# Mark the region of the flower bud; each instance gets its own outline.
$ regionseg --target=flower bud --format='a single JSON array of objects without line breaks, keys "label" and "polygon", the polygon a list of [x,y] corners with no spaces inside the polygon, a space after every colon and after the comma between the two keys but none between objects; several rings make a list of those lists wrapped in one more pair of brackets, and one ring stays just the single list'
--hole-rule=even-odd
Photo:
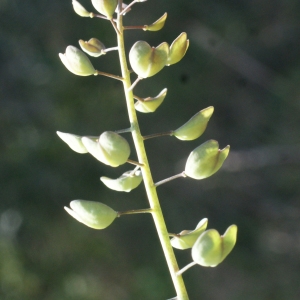
[{"label": "flower bud", "polygon": [[96,57],[98,57],[104,54],[106,54],[104,51],[105,47],[103,43],[97,39],[96,38],[92,38],[87,42],[88,41],[79,40],[79,44],[82,50],[91,56]]},{"label": "flower bud", "polygon": [[118,0],[92,0],[92,3],[95,9],[100,13],[104,15],[109,19],[112,19],[115,11],[118,4]]},{"label": "flower bud", "polygon": [[227,157],[229,153],[230,147],[229,145],[220,151],[218,142],[214,140],[209,140],[201,145],[191,152],[186,163],[185,170],[185,175],[195,179],[203,179],[208,177],[212,175],[218,171]]},{"label": "flower bud", "polygon": [[187,34],[184,32],[183,32],[174,40],[170,47],[170,50],[167,62],[167,66],[174,64],[180,61],[184,56],[189,46],[189,40],[187,40]]},{"label": "flower bud", "polygon": [[206,128],[209,120],[213,113],[214,109],[211,105],[210,107],[207,108],[202,110],[195,115],[186,123],[179,128],[174,131],[172,135],[176,136],[178,139],[183,140],[192,140],[196,139],[202,135]]},{"label": "flower bud", "polygon": [[130,192],[131,190],[136,188],[142,181],[142,175],[140,170],[139,170],[135,172],[129,171],[125,172],[122,176],[116,179],[112,179],[104,176],[99,179],[109,188],[113,190],[119,191]]},{"label": "flower bud", "polygon": [[150,113],[155,111],[162,103],[167,94],[167,90],[165,87],[156,97],[152,98],[150,97],[144,98],[144,101],[139,101],[135,103],[135,109],[138,111],[145,113]]},{"label": "flower bud", "polygon": [[132,47],[129,54],[129,58],[131,66],[134,72],[140,77],[145,78],[150,77],[154,75],[160,71],[165,65],[167,61],[169,52],[169,47],[167,43],[163,43],[156,47],[151,47],[147,42],[143,41],[137,41]]},{"label": "flower bud", "polygon": [[167,13],[166,13],[156,21],[150,25],[145,25],[143,29],[145,31],[157,31],[163,28],[164,25],[167,17]]},{"label": "flower bud", "polygon": [[221,263],[232,250],[236,242],[237,234],[237,225],[231,225],[226,231],[222,237],[217,230],[213,229],[208,230],[202,233],[199,237],[195,243],[192,248],[192,257],[194,261],[198,264],[202,266],[209,267],[214,267]]},{"label": "flower bud", "polygon": [[77,75],[83,76],[87,76],[92,75],[96,73],[96,71],[91,63],[89,59],[82,51],[77,48],[73,46],[69,46],[66,48],[66,52],[65,54],[59,53],[59,56],[61,60],[67,69],[71,72]]},{"label": "flower bud", "polygon": [[84,224],[89,227],[96,229],[103,229],[109,226],[114,220],[117,216],[117,212],[108,206],[102,203],[98,202],[83,200],[74,200],[69,203],[71,208],[65,207],[64,208],[68,213],[78,221]]},{"label": "flower bud", "polygon": [[128,158],[130,154],[130,148],[128,143],[123,137],[118,134],[114,132],[107,131],[101,134],[98,141],[92,139],[87,137],[82,138],[83,145],[86,147],[87,151],[97,159],[103,163],[111,166],[116,167],[127,162]]},{"label": "flower bud", "polygon": [[86,153],[88,152],[84,146],[81,140],[81,136],[76,135],[68,133],[65,133],[57,131],[57,135],[74,151],[78,153]]},{"label": "flower bud", "polygon": [[183,250],[185,249],[192,248],[194,244],[198,238],[205,230],[207,226],[208,220],[207,218],[203,218],[198,224],[195,229],[196,230],[185,230],[179,233],[178,235],[171,239],[171,245],[175,248]]},{"label": "flower bud", "polygon": [[83,17],[90,17],[90,12],[87,11],[78,1],[74,0],[72,2],[72,3],[74,11],[80,16]]}]

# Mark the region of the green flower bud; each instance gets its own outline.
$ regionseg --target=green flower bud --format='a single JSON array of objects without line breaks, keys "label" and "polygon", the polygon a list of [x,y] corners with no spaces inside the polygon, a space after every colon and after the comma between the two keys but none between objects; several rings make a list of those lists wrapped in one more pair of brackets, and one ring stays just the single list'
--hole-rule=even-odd
[{"label": "green flower bud", "polygon": [[96,38],[92,38],[87,42],[88,41],[79,40],[79,44],[82,50],[91,56],[96,57],[98,57],[104,54],[106,54],[104,51],[105,47],[103,43],[97,39]]},{"label": "green flower bud", "polygon": [[92,0],[92,3],[95,9],[100,13],[104,15],[109,19],[113,19],[113,15],[116,9],[118,4],[118,0]]},{"label": "green flower bud", "polygon": [[134,72],[139,76],[143,78],[151,77],[160,71],[165,65],[167,61],[169,52],[169,47],[167,43],[163,43],[156,47],[151,47],[147,42],[143,41],[137,41],[132,47],[129,54],[129,58],[131,66]]},{"label": "green flower bud", "polygon": [[194,244],[198,238],[205,230],[207,226],[208,220],[207,218],[203,218],[198,224],[195,229],[196,230],[185,230],[179,233],[178,235],[171,239],[171,245],[175,248],[183,250],[186,249],[192,248]]},{"label": "green flower bud", "polygon": [[128,171],[124,173],[123,172],[122,176],[116,179],[112,179],[104,176],[99,179],[109,188],[113,190],[120,191],[129,192],[133,189],[134,189],[141,183],[143,178],[142,177],[141,171],[137,171],[133,173],[132,171]]},{"label": "green flower bud", "polygon": [[83,145],[86,147],[87,151],[97,159],[103,163],[111,166],[116,167],[127,162],[128,158],[130,154],[130,148],[128,143],[123,137],[118,134],[114,132],[107,131],[101,134],[98,141],[92,139],[87,137],[82,138]]},{"label": "green flower bud", "polygon": [[69,203],[71,208],[65,207],[64,208],[68,213],[78,221],[84,224],[89,227],[96,229],[103,229],[109,226],[114,220],[117,217],[118,213],[108,206],[102,203],[98,202],[83,200],[74,200]]},{"label": "green flower bud", "polygon": [[185,170],[185,175],[195,179],[203,179],[208,177],[212,175],[218,171],[227,157],[229,153],[230,147],[229,145],[220,151],[218,142],[214,140],[209,140],[201,145],[191,152],[186,163]]},{"label": "green flower bud", "polygon": [[214,267],[221,263],[232,250],[236,242],[237,234],[237,225],[231,225],[226,231],[222,237],[217,230],[213,229],[208,230],[201,234],[195,243],[192,248],[192,257],[194,261],[198,264],[202,266],[209,267]]},{"label": "green flower bud", "polygon": [[68,144],[70,148],[74,151],[78,153],[86,153],[88,152],[84,146],[81,140],[81,136],[76,135],[68,133],[65,133],[57,131],[57,135],[67,144]]},{"label": "green flower bud", "polygon": [[192,117],[189,121],[179,128],[174,131],[172,135],[176,136],[178,139],[183,140],[192,140],[196,139],[200,136],[202,135],[206,128],[209,120],[213,113],[214,109],[211,105],[210,107],[207,108],[202,110]]},{"label": "green flower bud", "polygon": [[143,29],[145,31],[157,31],[163,28],[164,25],[167,17],[167,13],[166,13],[156,21],[150,25],[145,25]]},{"label": "green flower bud", "polygon": [[174,40],[170,47],[170,50],[167,62],[167,66],[174,64],[180,61],[184,56],[189,46],[189,40],[187,40],[187,34],[184,32],[183,32]]},{"label": "green flower bud", "polygon": [[74,11],[80,16],[83,17],[90,17],[90,12],[87,11],[78,1],[74,0],[72,2],[72,3]]},{"label": "green flower bud", "polygon": [[96,71],[91,63],[89,59],[82,51],[77,48],[73,46],[69,46],[66,48],[66,52],[65,54],[59,53],[59,56],[61,60],[67,69],[71,72],[77,75],[83,76],[87,76],[92,75],[96,73]]},{"label": "green flower bud", "polygon": [[152,98],[150,97],[144,98],[144,102],[140,101],[136,102],[135,105],[135,109],[138,111],[145,113],[150,113],[155,111],[162,103],[167,94],[167,90],[165,87],[156,97]]}]

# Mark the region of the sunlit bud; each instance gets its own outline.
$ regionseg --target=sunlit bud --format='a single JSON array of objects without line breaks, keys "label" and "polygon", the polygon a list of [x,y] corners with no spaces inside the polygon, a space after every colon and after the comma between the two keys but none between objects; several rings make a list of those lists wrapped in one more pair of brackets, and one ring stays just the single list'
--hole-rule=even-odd
[{"label": "sunlit bud", "polygon": [[65,133],[57,131],[57,135],[74,151],[80,153],[86,153],[88,152],[84,146],[81,140],[81,136],[76,135],[68,133]]},{"label": "sunlit bud", "polygon": [[74,0],[72,2],[72,3],[74,10],[79,16],[84,17],[90,17],[90,12],[87,11],[78,1]]},{"label": "sunlit bud", "polygon": [[145,113],[150,113],[155,111],[162,103],[167,93],[167,89],[165,88],[155,97],[154,98],[148,97],[149,98],[144,98],[144,102],[140,101],[137,101],[135,104],[135,109],[138,111]]},{"label": "sunlit bud", "polygon": [[98,202],[83,200],[74,200],[69,203],[71,208],[65,207],[64,208],[68,213],[78,221],[84,224],[89,227],[96,229],[103,229],[109,226],[114,220],[117,216],[117,212],[108,206],[102,203]]},{"label": "sunlit bud", "polygon": [[86,147],[87,151],[97,159],[103,163],[111,166],[116,167],[127,162],[128,158],[130,154],[130,148],[128,143],[123,137],[118,134],[114,132],[107,131],[101,134],[98,141],[96,141],[88,137],[83,137],[82,140],[84,146]]},{"label": "sunlit bud", "polygon": [[201,234],[195,243],[192,248],[192,257],[194,261],[198,264],[202,266],[209,267],[214,267],[221,263],[232,250],[236,242],[237,236],[237,225],[231,225],[226,231],[222,237],[217,230],[213,229],[208,230]]},{"label": "sunlit bud", "polygon": [[79,40],[79,44],[82,50],[91,56],[95,57],[99,57],[101,55],[106,54],[104,51],[105,47],[103,43],[97,39],[96,38],[92,38],[88,41]]},{"label": "sunlit bud", "polygon": [[167,17],[167,13],[166,13],[156,21],[150,25],[145,25],[143,29],[145,31],[157,31],[163,28],[164,25]]},{"label": "sunlit bud", "polygon": [[95,9],[100,13],[104,15],[109,19],[112,19],[114,13],[118,4],[118,0],[92,0],[92,3]]},{"label": "sunlit bud", "polygon": [[87,76],[92,75],[96,73],[96,71],[90,61],[86,54],[77,48],[73,46],[67,46],[65,54],[59,53],[59,56],[61,60],[67,69],[71,72],[77,75],[83,76]]},{"label": "sunlit bud", "polygon": [[208,220],[207,218],[203,218],[198,224],[195,229],[196,230],[185,230],[181,232],[175,237],[171,239],[171,245],[175,248],[183,250],[186,249],[192,248],[194,244],[198,238],[205,230],[207,226]]},{"label": "sunlit bud", "polygon": [[140,170],[134,172],[132,171],[125,172],[122,176],[116,179],[112,179],[104,176],[99,179],[109,188],[113,190],[119,191],[130,192],[131,190],[136,188],[142,181],[142,175]]},{"label": "sunlit bud", "polygon": [[190,177],[196,179],[203,179],[208,177],[212,175],[220,169],[223,163],[227,157],[229,153],[230,147],[229,145],[220,151],[218,142],[214,140],[209,140],[201,145],[191,152],[186,163],[185,170],[185,174]]},{"label": "sunlit bud", "polygon": [[159,72],[165,65],[167,61],[169,52],[169,47],[167,43],[163,43],[156,47],[151,47],[147,42],[143,41],[137,41],[132,47],[129,54],[129,58],[131,66],[134,72],[140,77],[145,78],[152,76]]},{"label": "sunlit bud", "polygon": [[184,32],[183,32],[174,40],[170,47],[170,50],[168,58],[167,63],[166,63],[168,66],[176,63],[180,61],[184,56],[189,46],[189,41],[187,38],[187,34]]},{"label": "sunlit bud", "polygon": [[195,115],[186,123],[179,128],[174,131],[173,130],[173,135],[177,137],[178,139],[183,140],[192,140],[196,139],[200,136],[202,135],[206,128],[209,120],[213,113],[214,109],[211,105],[210,107],[207,108],[202,110]]}]

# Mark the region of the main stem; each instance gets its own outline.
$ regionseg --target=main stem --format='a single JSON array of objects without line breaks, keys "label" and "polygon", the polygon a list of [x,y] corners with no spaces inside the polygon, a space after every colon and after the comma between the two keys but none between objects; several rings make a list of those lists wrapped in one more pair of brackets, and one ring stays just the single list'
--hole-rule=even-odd
[{"label": "main stem", "polygon": [[[153,218],[164,253],[169,269],[177,295],[177,300],[189,300],[182,276],[176,274],[179,270],[179,269],[173,249],[170,242],[169,236],[162,212],[154,183],[152,177],[146,153],[142,136],[140,130],[134,105],[133,91],[128,89],[131,87],[130,73],[128,69],[124,44],[124,39],[123,16],[118,13],[117,23],[117,27],[120,33],[118,36],[118,41],[119,55],[125,95],[129,117],[132,130],[132,134],[139,162],[144,165],[141,167],[144,183],[152,213]],[[122,4],[122,0],[119,0],[119,11]]]}]

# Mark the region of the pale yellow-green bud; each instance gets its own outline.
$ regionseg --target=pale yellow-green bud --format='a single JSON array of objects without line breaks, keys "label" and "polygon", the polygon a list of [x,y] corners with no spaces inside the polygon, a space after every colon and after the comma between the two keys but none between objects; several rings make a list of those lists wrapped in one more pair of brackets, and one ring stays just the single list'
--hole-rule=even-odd
[{"label": "pale yellow-green bud", "polygon": [[91,56],[96,57],[98,57],[104,54],[106,54],[104,51],[105,47],[103,43],[97,39],[96,38],[92,38],[88,41],[79,40],[79,44],[82,50]]},{"label": "pale yellow-green bud", "polygon": [[78,1],[74,0],[72,2],[72,3],[74,11],[80,16],[83,17],[90,17],[90,12],[87,11]]},{"label": "pale yellow-green bud", "polygon": [[135,109],[138,111],[145,113],[150,113],[155,111],[162,103],[167,93],[167,89],[165,88],[155,97],[153,98],[149,97],[142,99],[145,101],[137,101],[135,104]]},{"label": "pale yellow-green bud", "polygon": [[73,46],[67,46],[65,54],[59,53],[59,56],[61,60],[67,69],[71,72],[77,75],[82,76],[87,76],[92,75],[96,73],[96,71],[90,61],[86,54],[77,48]]},{"label": "pale yellow-green bud", "polygon": [[98,141],[94,141],[93,139],[87,137],[83,137],[82,140],[83,144],[89,153],[97,159],[103,163],[111,166],[116,167],[125,163],[126,163],[130,154],[130,148],[128,143],[123,137],[118,134],[114,132],[107,131],[101,134]]},{"label": "pale yellow-green bud", "polygon": [[[88,153],[88,152],[82,142],[82,136],[80,136],[73,134],[61,132],[57,131],[56,133],[72,150],[78,153],[85,154],[83,153]],[[98,137],[89,136],[89,138],[95,141],[99,140],[98,139]]]},{"label": "pale yellow-green bud", "polygon": [[92,3],[95,9],[100,13],[104,15],[109,19],[113,19],[113,15],[116,9],[118,4],[118,0],[92,0]]},{"label": "pale yellow-green bud", "polygon": [[195,179],[203,179],[208,177],[212,175],[220,169],[223,163],[227,157],[229,153],[230,147],[229,145],[220,151],[218,142],[214,140],[209,140],[201,145],[191,152],[186,163],[185,170],[185,175]]},{"label": "pale yellow-green bud", "polygon": [[178,235],[171,239],[171,245],[175,248],[183,250],[186,249],[192,248],[194,244],[200,235],[205,231],[207,226],[208,220],[207,218],[203,218],[198,224],[194,230],[185,230],[179,233]]},{"label": "pale yellow-green bud", "polygon": [[170,50],[168,58],[167,63],[166,63],[168,66],[176,63],[180,61],[184,56],[189,46],[189,41],[187,38],[187,34],[184,32],[183,32],[174,40],[170,47]]},{"label": "pale yellow-green bud", "polygon": [[195,243],[192,248],[192,257],[195,262],[200,265],[206,267],[214,267],[221,263],[232,250],[236,242],[237,236],[237,225],[231,225],[226,231],[222,237],[217,230],[213,229],[208,230],[204,232],[200,235]]},{"label": "pale yellow-green bud", "polygon": [[176,136],[178,139],[183,140],[192,140],[196,139],[202,135],[206,128],[209,120],[213,114],[214,108],[211,106],[207,108],[202,110],[195,115],[186,123],[179,128],[174,131],[172,135]]},{"label": "pale yellow-green bud", "polygon": [[117,212],[108,206],[102,203],[98,202],[83,200],[74,200],[69,203],[71,208],[65,207],[64,208],[73,218],[91,228],[96,229],[103,229],[109,226],[114,220],[117,216]]},{"label": "pale yellow-green bud", "polygon": [[116,179],[112,179],[104,176],[99,179],[109,188],[113,190],[126,192],[130,192],[131,190],[136,188],[142,181],[142,175],[140,170],[134,172],[132,171],[128,171],[124,173],[120,177]]},{"label": "pale yellow-green bud", "polygon": [[57,135],[74,151],[78,153],[86,153],[88,152],[84,146],[81,140],[81,136],[76,135],[68,133],[65,133],[57,131]]},{"label": "pale yellow-green bud", "polygon": [[145,25],[143,29],[145,31],[157,31],[163,28],[167,17],[167,13],[165,13],[165,14],[153,23],[150,25]]},{"label": "pale yellow-green bud", "polygon": [[167,43],[163,43],[156,47],[151,47],[147,42],[143,41],[137,41],[132,47],[129,54],[129,58],[131,66],[134,72],[140,77],[145,78],[150,77],[162,70],[166,63],[168,58],[169,51],[169,47]]}]

